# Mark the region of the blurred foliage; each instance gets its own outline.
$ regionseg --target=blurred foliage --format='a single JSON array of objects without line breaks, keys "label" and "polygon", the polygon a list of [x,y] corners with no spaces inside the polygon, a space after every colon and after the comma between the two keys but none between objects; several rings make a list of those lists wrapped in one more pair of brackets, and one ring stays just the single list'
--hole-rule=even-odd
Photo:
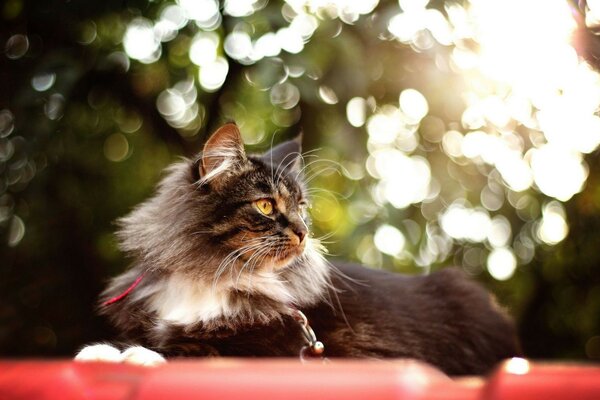
[{"label": "blurred foliage", "polygon": [[[540,1],[494,1],[488,5],[494,17],[515,16],[510,26],[490,42],[490,31],[477,28],[477,17],[488,23],[481,1],[303,1],[231,0],[217,4],[214,0],[145,1],[40,1],[6,0],[0,7],[0,235],[0,355],[70,355],[84,343],[108,338],[111,330],[91,310],[106,280],[128,266],[116,246],[112,222],[150,194],[166,164],[197,152],[208,134],[226,120],[236,120],[251,150],[260,151],[303,130],[315,234],[323,237],[333,259],[346,259],[408,273],[422,273],[457,264],[490,288],[517,319],[526,354],[538,358],[600,359],[600,236],[600,185],[597,128],[599,99],[580,88],[600,91],[599,77],[580,60],[552,35],[545,44],[544,27],[555,33],[572,18],[559,13],[567,4],[556,0],[539,15],[531,11]],[[571,95],[581,99],[573,113],[563,115],[561,106]],[[529,45],[531,40],[542,51],[519,52],[519,42]],[[559,56],[562,69],[534,63],[528,56],[551,64]],[[501,50],[489,55],[490,43]],[[543,100],[556,99],[557,109]]]}]

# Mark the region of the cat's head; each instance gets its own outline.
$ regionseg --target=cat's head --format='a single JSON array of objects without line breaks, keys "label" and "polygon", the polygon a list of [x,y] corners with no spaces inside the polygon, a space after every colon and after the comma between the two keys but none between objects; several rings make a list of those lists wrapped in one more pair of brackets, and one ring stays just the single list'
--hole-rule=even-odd
[{"label": "cat's head", "polygon": [[304,276],[302,282],[321,282],[325,277],[325,268],[317,250],[318,242],[310,236],[307,211],[308,201],[302,177],[302,162],[300,138],[281,143],[264,154],[246,154],[240,133],[235,124],[225,124],[209,138],[200,154],[194,159],[173,165],[159,186],[156,194],[119,221],[121,228],[118,233],[122,249],[136,258],[136,264],[145,269],[190,272],[213,282],[238,282],[241,278],[264,273],[276,273],[293,283],[295,276]]},{"label": "cat's head", "polygon": [[252,268],[282,268],[304,252],[309,233],[307,212],[308,202],[301,176],[301,147],[300,138],[282,143],[262,155],[247,155],[237,125],[230,123],[219,128],[208,140],[194,166],[197,170],[199,192],[212,207],[209,215],[205,215],[203,225],[210,229],[207,236],[215,246],[223,249]]}]

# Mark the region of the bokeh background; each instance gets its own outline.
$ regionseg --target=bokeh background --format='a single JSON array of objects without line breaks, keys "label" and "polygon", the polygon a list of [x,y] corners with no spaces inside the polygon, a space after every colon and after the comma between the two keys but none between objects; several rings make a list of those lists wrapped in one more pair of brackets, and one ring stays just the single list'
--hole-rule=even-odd
[{"label": "bokeh background", "polygon": [[151,194],[163,168],[180,157],[197,153],[208,134],[226,120],[236,120],[250,149],[260,152],[303,131],[315,234],[324,237],[333,259],[353,260],[375,268],[418,274],[457,264],[492,290],[516,319],[526,354],[532,358],[600,360],[600,116],[600,75],[596,72],[599,49],[595,34],[600,18],[600,1],[526,0],[285,0],[167,0],[41,1],[7,0],[0,4],[0,355],[7,357],[34,356],[70,356],[86,342],[110,338],[110,327],[93,312],[96,298],[108,278],[125,269],[128,262],[116,247],[113,221]]}]

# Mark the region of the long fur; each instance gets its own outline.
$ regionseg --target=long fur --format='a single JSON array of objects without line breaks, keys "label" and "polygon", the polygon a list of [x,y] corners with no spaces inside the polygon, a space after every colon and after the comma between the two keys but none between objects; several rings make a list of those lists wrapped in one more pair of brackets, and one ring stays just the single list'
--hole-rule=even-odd
[{"label": "long fur", "polygon": [[[218,239],[233,223],[220,213],[224,198],[240,196],[240,184],[231,184],[220,194],[210,185],[219,179],[248,180],[248,175],[258,174],[258,179],[268,182],[271,189],[287,194],[294,193],[300,195],[304,187],[290,181],[299,151],[293,155],[285,154],[281,160],[277,154],[270,153],[263,158],[256,156],[247,157],[237,149],[241,144],[228,140],[218,142],[219,147],[206,150],[195,160],[186,159],[168,168],[153,197],[138,206],[128,215],[118,220],[119,229],[117,233],[121,249],[134,258],[135,262],[129,271],[113,279],[101,297],[102,302],[114,297],[127,288],[138,276],[145,274],[141,284],[119,304],[112,308],[102,307],[101,312],[109,314],[118,326],[125,331],[131,330],[130,320],[114,310],[147,314],[162,327],[169,324],[183,325],[200,324],[206,327],[225,325],[230,326],[250,322],[267,323],[289,312],[291,306],[301,308],[311,306],[320,301],[327,301],[330,269],[322,253],[323,248],[316,239],[308,238],[303,252],[285,265],[269,265],[265,249],[269,244],[278,245],[276,240],[264,236],[248,240],[248,245],[233,250],[220,244]],[[204,176],[196,175],[205,157],[220,158],[219,163]],[[255,297],[261,299],[263,307],[257,308],[252,301]],[[255,258],[243,257],[253,251]],[[223,189],[220,182],[214,186]]]},{"label": "long fur", "polygon": [[[226,125],[213,135],[198,158],[180,162],[168,168],[154,195],[119,221],[118,236],[122,250],[135,260],[130,269],[112,280],[100,298],[103,303],[122,294],[142,275],[141,281],[127,296],[101,308],[128,341],[140,344],[167,356],[296,356],[305,344],[300,327],[291,315],[293,309],[303,309],[319,338],[325,342],[327,355],[331,357],[410,357],[430,362],[451,374],[486,373],[500,359],[520,354],[512,322],[495,304],[487,292],[457,271],[444,271],[427,276],[410,277],[353,266],[334,267],[325,260],[320,242],[307,236],[308,220],[304,210],[307,194],[299,161],[299,141],[286,142],[264,155],[245,155],[237,127]],[[267,197],[277,211],[272,215],[261,215],[254,201]]]}]

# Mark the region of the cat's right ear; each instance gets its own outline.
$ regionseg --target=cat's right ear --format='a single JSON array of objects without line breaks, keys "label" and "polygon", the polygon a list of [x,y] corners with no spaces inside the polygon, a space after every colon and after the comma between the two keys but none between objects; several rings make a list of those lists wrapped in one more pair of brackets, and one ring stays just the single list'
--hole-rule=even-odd
[{"label": "cat's right ear", "polygon": [[266,153],[262,156],[263,160],[280,170],[290,173],[291,172],[298,174],[302,169],[302,138],[303,136],[301,132],[296,138],[279,144]]},{"label": "cat's right ear", "polygon": [[215,131],[208,140],[204,147],[199,165],[201,182],[207,182],[220,179],[237,169],[240,165],[246,161],[242,138],[238,127],[233,123],[229,123],[224,125]]}]

